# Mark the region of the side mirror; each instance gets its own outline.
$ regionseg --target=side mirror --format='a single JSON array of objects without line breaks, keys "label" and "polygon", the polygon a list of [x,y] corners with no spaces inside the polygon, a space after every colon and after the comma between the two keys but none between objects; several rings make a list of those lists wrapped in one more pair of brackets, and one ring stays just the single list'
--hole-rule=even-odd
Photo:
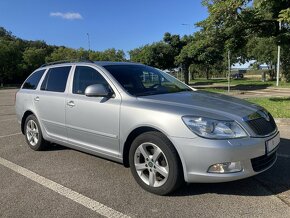
[{"label": "side mirror", "polygon": [[108,87],[103,84],[95,84],[88,86],[85,90],[85,95],[88,97],[104,97],[111,98],[114,94]]}]

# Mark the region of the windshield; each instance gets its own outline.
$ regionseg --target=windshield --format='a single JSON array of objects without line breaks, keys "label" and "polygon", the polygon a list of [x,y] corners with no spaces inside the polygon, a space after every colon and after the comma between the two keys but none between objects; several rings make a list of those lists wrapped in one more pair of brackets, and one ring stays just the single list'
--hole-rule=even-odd
[{"label": "windshield", "polygon": [[104,66],[115,78],[123,87],[127,92],[134,96],[142,96],[151,95],[172,93],[184,91],[193,91],[184,84],[168,74],[154,68],[148,66],[142,65],[108,65]]}]

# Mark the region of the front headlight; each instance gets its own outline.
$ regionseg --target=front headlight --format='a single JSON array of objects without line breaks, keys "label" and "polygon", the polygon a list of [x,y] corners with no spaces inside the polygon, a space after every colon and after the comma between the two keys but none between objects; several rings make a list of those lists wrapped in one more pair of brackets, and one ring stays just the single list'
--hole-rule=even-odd
[{"label": "front headlight", "polygon": [[190,130],[196,134],[202,137],[212,139],[227,139],[238,138],[247,137],[247,134],[242,128],[239,124],[234,121],[224,121],[201,117],[187,116],[183,116],[182,119],[183,121]]}]

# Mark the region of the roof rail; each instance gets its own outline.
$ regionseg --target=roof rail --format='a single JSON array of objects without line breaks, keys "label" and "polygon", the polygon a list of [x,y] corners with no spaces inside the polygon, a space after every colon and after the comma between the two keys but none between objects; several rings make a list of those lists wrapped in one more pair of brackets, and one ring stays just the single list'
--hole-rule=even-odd
[{"label": "roof rail", "polygon": [[90,63],[94,63],[94,61],[86,59],[73,59],[69,60],[63,60],[57,61],[46,63],[40,66],[40,67],[44,67],[57,64],[68,63],[83,62]]}]

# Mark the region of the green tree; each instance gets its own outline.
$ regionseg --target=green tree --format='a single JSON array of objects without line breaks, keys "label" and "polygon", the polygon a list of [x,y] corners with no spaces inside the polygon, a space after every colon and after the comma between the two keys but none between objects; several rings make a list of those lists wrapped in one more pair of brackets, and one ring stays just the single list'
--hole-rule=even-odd
[{"label": "green tree", "polygon": [[176,58],[176,63],[184,66],[184,70],[188,69],[193,64],[195,68],[202,69],[207,79],[209,79],[211,70],[212,72],[217,65],[222,65],[223,57],[223,47],[216,39],[212,37],[206,36],[204,32],[197,32],[194,36],[191,42],[190,42],[182,49],[180,53]]},{"label": "green tree", "polygon": [[290,8],[286,8],[288,9],[281,10],[279,14],[279,21],[288,23],[289,25],[290,23]]},{"label": "green tree", "polygon": [[[207,36],[215,38],[224,45],[224,52],[230,49],[232,56],[232,62],[244,62],[250,59],[253,54],[249,54],[247,49],[249,44],[253,38],[267,38],[272,40],[276,44],[274,46],[281,45],[283,51],[289,43],[290,37],[290,25],[286,24],[282,24],[282,29],[280,32],[278,20],[280,14],[280,19],[287,21],[287,12],[290,5],[290,0],[282,0],[278,1],[274,0],[224,0],[203,0],[203,4],[208,8],[209,14],[208,18],[196,24],[205,32]],[[264,50],[268,50],[268,48],[262,49],[258,48],[254,50],[254,46],[260,47],[261,43],[256,45],[252,43],[252,48],[256,57],[263,57],[265,58],[264,62],[268,62],[268,57],[265,56]],[[283,61],[281,65],[285,65],[288,61]],[[281,57],[282,61],[286,58]],[[281,52],[285,55],[287,52]],[[262,52],[259,54],[256,52]],[[288,73],[285,70],[284,73]]]},{"label": "green tree", "polygon": [[162,69],[171,69],[175,67],[174,60],[175,57],[173,49],[170,45],[164,42],[160,41],[161,42],[154,43],[150,45],[146,45],[133,50],[129,51],[130,56],[130,60],[134,62],[139,62],[145,64]]},{"label": "green tree", "polygon": [[123,50],[117,50],[113,48],[109,49],[108,49],[102,52],[101,53],[103,57],[102,59],[104,60],[111,61],[123,61],[127,60],[125,58],[125,54]]},{"label": "green tree", "polygon": [[166,43],[172,48],[173,55],[175,56],[179,55],[180,52],[183,47],[189,42],[191,38],[187,36],[186,36],[182,38],[181,39],[179,35],[171,35],[171,34],[167,32],[164,34],[163,41]]},{"label": "green tree", "polygon": [[3,40],[14,40],[17,38],[11,34],[13,33],[9,31],[7,31],[4,27],[0,27],[0,39]]},{"label": "green tree", "polygon": [[114,61],[126,61],[125,54],[123,50],[117,50],[113,48],[101,52],[99,51],[89,51],[82,48],[78,49],[69,48],[62,46],[52,46],[48,45],[43,41],[38,40],[34,41],[23,40],[16,37],[12,35],[12,33],[8,31],[4,28],[0,26],[0,82],[1,84],[9,82],[22,83],[25,78],[34,70],[46,62],[51,62],[65,60],[84,60],[89,59],[93,60]]},{"label": "green tree", "polygon": [[27,47],[23,53],[23,69],[27,70],[31,72],[40,66],[45,63],[45,58],[47,54],[47,50],[43,48]]},{"label": "green tree", "polygon": [[249,60],[250,59],[256,60],[256,64],[259,65],[266,63],[269,67],[269,71],[270,79],[274,79],[276,66],[277,64],[277,48],[276,44],[275,39],[274,37],[264,38],[256,37],[254,37],[248,41],[247,48]]},{"label": "green tree", "polygon": [[126,61],[125,54],[123,50],[117,50],[113,48],[112,49],[108,49],[101,52],[102,51],[90,51],[89,58],[90,60],[99,61]]},{"label": "green tree", "polygon": [[58,47],[60,48],[55,49],[50,55],[45,58],[45,61],[48,62],[52,62],[64,60],[69,60],[78,59],[78,55],[77,50],[70,48],[62,47]]},{"label": "green tree", "polygon": [[0,83],[2,87],[4,83],[5,83],[10,80],[14,77],[17,77],[17,73],[19,72],[19,67],[18,63],[21,63],[21,58],[22,60],[20,49],[20,44],[21,44],[19,40],[15,41],[12,41],[0,39]]}]

